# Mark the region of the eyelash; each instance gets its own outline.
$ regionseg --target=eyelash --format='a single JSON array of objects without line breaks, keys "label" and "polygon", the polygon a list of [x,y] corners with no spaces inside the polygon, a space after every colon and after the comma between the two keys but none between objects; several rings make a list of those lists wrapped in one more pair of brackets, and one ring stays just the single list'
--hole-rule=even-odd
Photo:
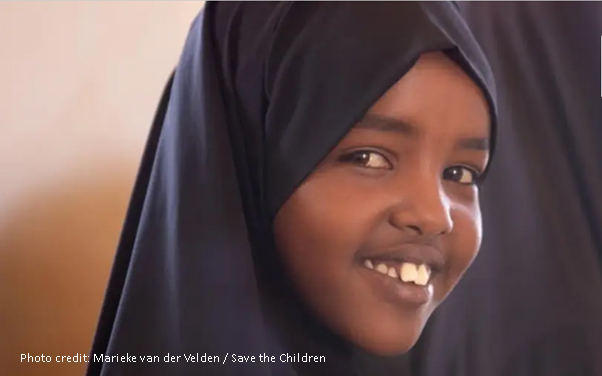
[{"label": "eyelash", "polygon": [[[344,155],[339,158],[339,162],[354,164],[367,169],[384,170],[392,170],[393,166],[389,159],[381,153],[371,150],[359,150]],[[477,185],[480,183],[482,173],[476,168],[464,165],[456,165],[445,169],[443,175],[445,180],[445,176],[448,172],[459,168],[469,172],[472,178],[470,182],[465,183],[452,179],[446,179],[459,184],[468,186]],[[373,167],[365,166],[362,162],[369,163],[372,156],[377,156],[383,160],[387,165],[387,167]],[[366,161],[366,156],[368,157]]]},{"label": "eyelash", "polygon": [[[357,150],[344,155],[339,158],[341,162],[354,164],[365,168],[381,170],[389,170],[393,169],[391,162],[381,153],[375,151],[369,150]],[[362,162],[366,162],[370,162],[371,156],[377,156],[383,159],[387,166],[388,167],[371,167],[363,165]],[[362,161],[361,158],[368,156],[368,160]]]}]

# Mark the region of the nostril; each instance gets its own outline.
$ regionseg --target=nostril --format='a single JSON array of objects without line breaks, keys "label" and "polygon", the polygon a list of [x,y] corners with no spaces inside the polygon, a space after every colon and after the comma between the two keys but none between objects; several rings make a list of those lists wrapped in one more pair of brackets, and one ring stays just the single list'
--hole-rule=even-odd
[{"label": "nostril", "polygon": [[415,232],[419,235],[423,235],[423,231],[422,230],[419,226],[413,225],[409,225],[408,228]]}]

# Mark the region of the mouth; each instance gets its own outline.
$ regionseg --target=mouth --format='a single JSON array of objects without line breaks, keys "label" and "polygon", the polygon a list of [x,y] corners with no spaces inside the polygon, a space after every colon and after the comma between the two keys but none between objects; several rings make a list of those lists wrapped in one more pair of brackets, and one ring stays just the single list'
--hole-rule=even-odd
[{"label": "mouth", "polygon": [[428,285],[434,273],[431,266],[421,263],[422,264],[417,264],[410,262],[400,262],[392,260],[380,260],[364,259],[363,266],[368,269],[404,283],[411,284],[424,287]]},{"label": "mouth", "polygon": [[357,260],[362,274],[372,287],[374,292],[386,300],[397,304],[417,306],[425,305],[432,301],[434,293],[433,283],[440,272],[443,268],[444,262],[442,255],[438,251],[421,247],[417,248],[413,247],[409,248],[379,255],[362,257]]}]

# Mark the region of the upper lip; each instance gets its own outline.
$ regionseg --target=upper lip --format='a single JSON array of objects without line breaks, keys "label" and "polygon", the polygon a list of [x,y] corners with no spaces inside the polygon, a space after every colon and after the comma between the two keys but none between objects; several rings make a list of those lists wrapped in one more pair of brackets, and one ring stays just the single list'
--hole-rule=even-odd
[{"label": "upper lip", "polygon": [[362,259],[378,260],[400,262],[400,263],[407,262],[417,264],[417,265],[424,264],[430,267],[435,272],[441,271],[444,267],[446,259],[443,253],[437,248],[431,245],[409,243],[401,245],[382,251],[366,253],[361,255]]}]

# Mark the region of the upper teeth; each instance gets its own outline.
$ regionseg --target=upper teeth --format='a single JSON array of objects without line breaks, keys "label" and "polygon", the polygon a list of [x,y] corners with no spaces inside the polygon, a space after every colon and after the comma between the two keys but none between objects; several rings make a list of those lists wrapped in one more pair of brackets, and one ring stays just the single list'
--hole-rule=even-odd
[{"label": "upper teeth", "polygon": [[387,275],[393,278],[399,278],[404,282],[412,282],[417,285],[426,286],[430,280],[431,272],[430,267],[424,264],[417,265],[417,264],[406,262],[402,263],[399,272],[394,268],[390,267],[383,263],[380,263],[375,266],[371,260],[366,259],[364,262],[364,266],[368,268],[376,271],[382,274]]}]

